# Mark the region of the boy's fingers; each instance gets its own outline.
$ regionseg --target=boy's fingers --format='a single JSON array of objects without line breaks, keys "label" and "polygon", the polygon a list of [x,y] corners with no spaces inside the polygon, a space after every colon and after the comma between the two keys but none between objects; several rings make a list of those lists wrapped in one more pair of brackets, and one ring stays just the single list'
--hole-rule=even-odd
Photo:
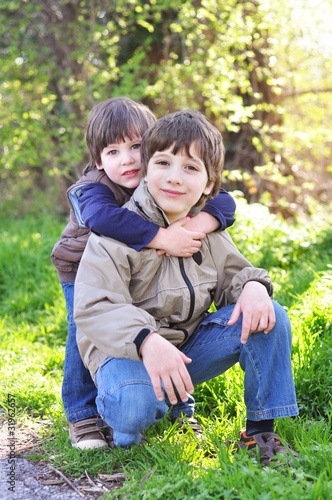
[{"label": "boy's fingers", "polygon": [[248,321],[248,319],[243,318],[242,324],[241,339],[241,343],[244,344],[246,343],[249,336],[251,330],[250,327],[250,321]]},{"label": "boy's fingers", "polygon": [[264,333],[269,326],[269,320],[268,316],[262,316],[260,319],[258,326],[256,331],[264,331]]},{"label": "boy's fingers", "polygon": [[256,331],[262,331],[266,333],[270,332],[273,328],[275,324],[276,321],[275,314],[273,306],[271,306],[271,308],[263,314],[262,315],[260,319],[259,324]]},{"label": "boy's fingers", "polygon": [[[175,372],[177,373],[172,374],[172,381],[173,385],[176,389],[180,399],[184,402],[188,401],[188,397],[184,383],[179,373]],[[174,394],[175,402],[172,401],[170,397],[169,392],[167,392],[169,399],[172,404],[174,404],[177,402],[176,397],[173,390],[172,392],[172,396]]]},{"label": "boy's fingers", "polygon": [[253,333],[254,330],[251,329],[250,324],[248,321],[243,321],[242,323],[241,338],[240,340],[242,344],[245,344],[247,341],[250,334]]},{"label": "boy's fingers", "polygon": [[236,304],[233,311],[231,316],[227,324],[230,325],[231,325],[235,324],[238,320],[240,316],[241,312],[240,306],[239,306],[237,302]]},{"label": "boy's fingers", "polygon": [[186,364],[188,364],[192,362],[192,359],[185,355],[183,352],[179,351],[180,357],[181,357],[183,362]]},{"label": "boy's fingers", "polygon": [[172,379],[174,386],[175,386],[181,400],[184,402],[188,401],[188,397],[187,392],[190,393],[194,392],[194,389],[191,378],[187,369],[185,365],[189,364],[193,361],[183,353],[179,351],[180,356],[184,364],[182,365],[180,364],[178,369],[172,373]]},{"label": "boy's fingers", "polygon": [[[192,394],[194,391],[194,387],[192,383],[191,378],[188,373],[188,380],[185,381],[185,389],[186,393],[185,397],[187,398],[186,400],[187,402],[188,398],[187,393]],[[184,399],[181,400],[184,401]]]},{"label": "boy's fingers", "polygon": [[266,328],[265,330],[264,328],[264,333],[268,333],[274,328],[276,321],[274,309],[273,309],[269,315],[269,319],[268,324]]},{"label": "boy's fingers", "polygon": [[244,333],[242,330],[240,341],[242,344],[246,344],[247,341],[249,336],[249,332],[245,331]]},{"label": "boy's fingers", "polygon": [[[184,384],[185,390],[186,392],[190,393],[190,394],[194,392],[194,387],[189,373],[186,367],[185,366],[181,368],[180,369],[180,374]],[[188,361],[191,362],[192,360]]]},{"label": "boy's fingers", "polygon": [[202,232],[191,232],[192,238],[195,240],[200,240],[205,238],[206,236],[206,234]]},{"label": "boy's fingers", "polygon": [[164,399],[164,395],[162,390],[159,376],[151,377],[151,374],[150,376],[152,385],[156,396],[159,401],[161,401]]},{"label": "boy's fingers", "polygon": [[201,241],[202,240],[192,240],[189,245],[188,245],[190,249],[195,249],[195,250],[200,248],[202,244]]},{"label": "boy's fingers", "polygon": [[178,401],[177,398],[175,394],[174,388],[172,380],[169,376],[166,376],[162,379],[165,391],[171,404],[175,405]]},{"label": "boy's fingers", "polygon": [[[188,401],[188,393],[192,393],[194,390],[191,378],[185,366],[174,372],[171,376],[172,382],[181,400],[184,402]],[[175,403],[170,400],[173,404]]]},{"label": "boy's fingers", "polygon": [[[194,386],[192,382],[191,377],[185,365],[187,364],[187,365],[191,363],[193,361],[181,352],[182,358],[182,359],[185,364],[184,366],[180,367],[180,374],[184,384],[185,391],[190,393],[191,395],[194,391]],[[182,401],[184,401],[183,398]]]}]

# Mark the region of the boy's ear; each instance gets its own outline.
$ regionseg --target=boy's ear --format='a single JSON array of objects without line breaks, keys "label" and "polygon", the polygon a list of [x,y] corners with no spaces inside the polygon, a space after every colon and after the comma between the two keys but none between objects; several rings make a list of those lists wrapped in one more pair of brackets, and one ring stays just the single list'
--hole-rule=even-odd
[{"label": "boy's ear", "polygon": [[98,165],[96,162],[96,166],[98,170],[104,170],[104,169],[102,165]]},{"label": "boy's ear", "polygon": [[214,186],[215,182],[215,181],[210,182],[212,183],[207,184],[207,185],[203,192],[204,195],[209,195],[211,192]]}]

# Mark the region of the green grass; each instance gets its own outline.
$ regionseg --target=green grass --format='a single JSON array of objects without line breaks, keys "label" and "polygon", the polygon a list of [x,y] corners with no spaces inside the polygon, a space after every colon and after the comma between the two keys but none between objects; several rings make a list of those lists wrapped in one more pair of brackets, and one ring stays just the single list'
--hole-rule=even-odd
[{"label": "green grass", "polygon": [[243,453],[234,455],[224,446],[225,440],[234,440],[245,422],[245,407],[242,399],[243,375],[239,367],[235,366],[225,374],[196,388],[197,417],[204,430],[203,438],[199,441],[191,435],[180,436],[167,419],[147,431],[148,445],[136,447],[124,453],[119,450],[78,451],[70,446],[60,394],[66,335],[66,314],[64,301],[55,270],[49,258],[54,243],[61,233],[63,223],[47,215],[16,220],[0,220],[0,345],[1,417],[6,418],[8,393],[15,395],[17,424],[28,429],[32,426],[42,439],[38,453],[25,454],[35,460],[47,460],[70,477],[80,477],[86,469],[92,477],[99,473],[108,474],[119,470],[127,472],[128,478],[123,487],[109,494],[109,498],[123,500],[172,499],[332,499],[332,447],[331,430],[332,408],[332,269],[331,265],[332,231],[322,217],[297,225],[289,224],[268,213],[261,205],[243,207],[240,202],[238,220],[231,233],[241,250],[254,265],[268,268],[273,276],[275,287],[275,297],[288,311],[293,329],[293,368],[300,412],[300,418],[278,420],[276,430],[301,453],[301,461],[295,461],[293,470],[281,474],[278,470],[264,469]]}]

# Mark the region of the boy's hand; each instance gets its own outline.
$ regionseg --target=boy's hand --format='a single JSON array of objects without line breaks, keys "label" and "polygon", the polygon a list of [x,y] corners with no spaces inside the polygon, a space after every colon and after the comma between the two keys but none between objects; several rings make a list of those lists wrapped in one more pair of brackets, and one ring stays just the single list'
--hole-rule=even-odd
[{"label": "boy's hand", "polygon": [[185,227],[190,219],[185,217],[171,224],[167,229],[161,228],[154,239],[149,246],[151,248],[157,248],[158,255],[161,255],[165,253],[168,255],[180,257],[190,257],[200,249],[201,245],[201,241],[199,241],[207,236],[203,231],[190,231]]},{"label": "boy's hand", "polygon": [[276,321],[274,309],[272,302],[264,285],[255,281],[250,281],[245,285],[239,298],[236,304],[230,319],[228,325],[236,324],[242,312],[243,317],[242,322],[241,343],[246,344],[249,334],[262,331],[266,334],[274,327]]},{"label": "boy's hand", "polygon": [[213,216],[207,212],[202,211],[198,213],[198,214],[191,218],[187,217],[187,222],[185,228],[190,231],[202,231],[206,234],[211,233],[220,228],[220,222]]},{"label": "boy's hand", "polygon": [[192,393],[194,389],[191,379],[185,364],[191,363],[191,359],[186,356],[167,340],[155,332],[150,335],[144,342],[141,349],[141,353],[145,367],[150,377],[157,399],[161,401],[164,399],[161,383],[161,380],[170,402],[173,405],[177,403],[177,398],[174,391],[174,385],[179,395],[180,399],[185,403],[188,399],[186,392]]}]

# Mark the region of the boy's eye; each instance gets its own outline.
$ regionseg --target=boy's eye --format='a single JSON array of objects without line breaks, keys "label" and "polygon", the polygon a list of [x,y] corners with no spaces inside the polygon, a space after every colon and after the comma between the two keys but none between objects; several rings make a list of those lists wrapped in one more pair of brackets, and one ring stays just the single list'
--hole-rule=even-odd
[{"label": "boy's eye", "polygon": [[115,155],[117,152],[117,150],[111,150],[107,153],[110,155]]},{"label": "boy's eye", "polygon": [[141,143],[136,143],[138,144],[134,144],[132,147],[132,149],[136,150],[139,149],[140,149],[141,145]]},{"label": "boy's eye", "polygon": [[196,166],[192,165],[188,165],[187,164],[186,169],[194,171],[197,171],[198,169]]},{"label": "boy's eye", "polygon": [[161,160],[156,163],[163,166],[167,166],[168,164],[168,162],[164,160]]}]

